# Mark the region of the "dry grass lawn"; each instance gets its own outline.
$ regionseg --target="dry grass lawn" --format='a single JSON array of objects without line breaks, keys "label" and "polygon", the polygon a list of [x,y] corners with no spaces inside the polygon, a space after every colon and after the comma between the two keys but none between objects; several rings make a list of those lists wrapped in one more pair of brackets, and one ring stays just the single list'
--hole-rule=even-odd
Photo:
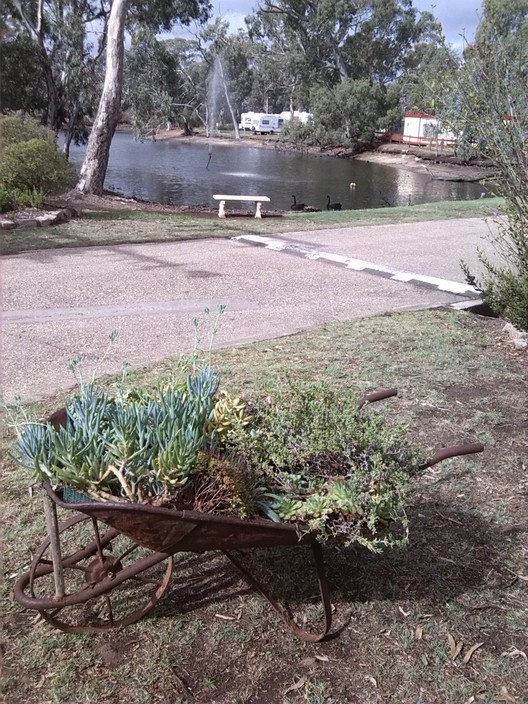
[{"label": "dry grass lawn", "polygon": [[[428,470],[416,480],[409,512],[411,528],[409,549],[375,555],[358,548],[325,550],[333,596],[335,627],[332,636],[318,645],[308,645],[293,637],[267,603],[244,584],[221,554],[179,555],[176,572],[166,597],[146,619],[122,631],[90,636],[61,633],[17,605],[11,589],[45,534],[40,499],[27,493],[32,478],[4,456],[1,475],[3,504],[2,603],[2,691],[7,704],[176,704],[180,703],[229,704],[459,704],[503,702],[528,703],[528,457],[527,354],[512,351],[503,337],[500,321],[451,311],[436,310],[333,324],[315,331],[214,353],[226,389],[247,394],[273,391],[290,373],[307,379],[324,377],[343,389],[372,390],[396,385],[400,397],[383,402],[388,413],[406,421],[422,444],[431,449],[475,439],[487,445],[484,454],[450,460]],[[312,621],[319,615],[308,553],[302,547],[259,552],[245,557],[271,585],[276,596],[290,604],[301,620]],[[170,372],[173,361],[134,374],[134,383],[147,384]],[[56,397],[31,409],[42,416],[65,400]]]}]

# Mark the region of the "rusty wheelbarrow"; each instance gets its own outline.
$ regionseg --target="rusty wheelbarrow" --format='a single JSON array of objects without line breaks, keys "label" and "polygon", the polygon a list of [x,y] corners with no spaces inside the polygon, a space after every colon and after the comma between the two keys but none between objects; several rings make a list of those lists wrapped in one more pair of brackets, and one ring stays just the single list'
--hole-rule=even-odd
[{"label": "rusty wheelbarrow", "polygon": [[[328,633],[332,622],[332,609],[321,544],[315,534],[302,531],[302,526],[261,519],[244,519],[140,504],[85,501],[83,495],[67,490],[53,490],[49,484],[44,484],[44,499],[48,536],[36,551],[29,569],[15,583],[15,597],[22,606],[39,611],[44,619],[63,631],[81,633],[105,631],[135,623],[153,608],[167,591],[172,577],[175,553],[184,552],[198,553],[219,550],[233,563],[244,579],[267,599],[297,636],[309,642],[321,641]],[[319,585],[324,624],[319,632],[308,631],[297,624],[288,608],[280,604],[260,581],[248,571],[237,553],[254,548],[302,545],[311,546]],[[479,442],[439,450],[426,464],[424,468],[454,456],[480,452],[485,448]],[[366,395],[361,404],[396,395],[395,389]],[[59,523],[57,515],[57,507],[76,512],[70,519]]]}]

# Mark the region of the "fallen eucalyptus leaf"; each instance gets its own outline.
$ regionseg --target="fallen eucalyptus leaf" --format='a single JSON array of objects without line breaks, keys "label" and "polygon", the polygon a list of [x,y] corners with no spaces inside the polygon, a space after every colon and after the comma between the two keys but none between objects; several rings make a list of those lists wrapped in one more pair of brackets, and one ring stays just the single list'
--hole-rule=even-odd
[{"label": "fallen eucalyptus leaf", "polygon": [[306,678],[304,677],[300,679],[297,682],[292,685],[291,685],[285,690],[284,695],[288,694],[289,692],[296,691],[302,688],[306,682]]},{"label": "fallen eucalyptus leaf", "polygon": [[464,643],[462,640],[457,643],[451,633],[448,632],[447,637],[448,635],[448,640],[450,651],[450,656],[453,661],[457,658],[461,651],[463,647]]},{"label": "fallen eucalyptus leaf", "polygon": [[456,645],[456,648],[452,659],[455,660],[461,652],[463,647],[464,643],[465,642],[461,641]]},{"label": "fallen eucalyptus leaf", "polygon": [[450,649],[450,654],[453,659],[454,655],[454,654],[456,650],[456,642],[453,636],[448,632],[447,636]]},{"label": "fallen eucalyptus leaf", "polygon": [[501,653],[501,657],[523,657],[523,658],[528,660],[527,654],[525,652],[518,649],[513,646],[512,646],[510,650],[505,652]]},{"label": "fallen eucalyptus leaf", "polygon": [[474,645],[468,650],[463,659],[463,663],[466,664],[469,662],[473,654],[483,645],[484,645],[484,642],[481,642]]}]

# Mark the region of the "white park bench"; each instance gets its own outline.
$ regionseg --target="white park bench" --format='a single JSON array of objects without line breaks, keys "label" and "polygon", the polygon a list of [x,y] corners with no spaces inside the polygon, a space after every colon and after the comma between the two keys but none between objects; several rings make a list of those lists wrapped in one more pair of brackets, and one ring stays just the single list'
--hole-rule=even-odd
[{"label": "white park bench", "polygon": [[255,202],[256,204],[255,218],[262,218],[261,209],[261,204],[264,202],[270,202],[270,198],[266,196],[255,196],[233,195],[213,195],[213,199],[220,201],[219,207],[218,218],[226,218],[225,209],[225,202],[228,201],[251,202]]}]

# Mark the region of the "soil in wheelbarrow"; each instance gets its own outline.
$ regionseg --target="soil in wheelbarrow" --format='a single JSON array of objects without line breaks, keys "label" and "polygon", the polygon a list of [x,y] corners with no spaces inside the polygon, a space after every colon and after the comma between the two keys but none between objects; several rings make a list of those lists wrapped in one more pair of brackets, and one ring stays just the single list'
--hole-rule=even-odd
[{"label": "soil in wheelbarrow", "polygon": [[[325,377],[343,389],[354,387],[364,391],[391,386],[399,387],[399,398],[386,401],[391,413],[408,422],[417,438],[431,448],[477,439],[487,444],[484,454],[449,461],[427,471],[417,481],[409,510],[410,542],[408,549],[375,555],[359,547],[346,550],[325,549],[335,608],[335,636],[318,645],[307,645],[292,636],[268,605],[243,583],[221,554],[181,555],[167,597],[148,618],[121,632],[92,637],[58,633],[12,602],[12,584],[46,531],[39,503],[28,495],[29,476],[5,461],[2,474],[4,507],[3,602],[3,691],[6,702],[37,704],[48,702],[123,704],[192,702],[266,704],[446,704],[468,702],[525,702],[527,697],[528,658],[528,419],[526,402],[527,356],[510,348],[498,320],[440,310],[331,325],[309,333],[224,351],[217,355],[225,386],[234,392],[271,389],[282,384],[287,372],[311,379]],[[313,624],[319,616],[315,583],[309,579],[310,551],[299,547],[253,552],[243,556],[281,599],[289,602],[302,623]],[[170,363],[138,374],[136,383],[148,383],[171,370]],[[39,408],[42,416],[57,408],[63,400],[55,398]]]}]

